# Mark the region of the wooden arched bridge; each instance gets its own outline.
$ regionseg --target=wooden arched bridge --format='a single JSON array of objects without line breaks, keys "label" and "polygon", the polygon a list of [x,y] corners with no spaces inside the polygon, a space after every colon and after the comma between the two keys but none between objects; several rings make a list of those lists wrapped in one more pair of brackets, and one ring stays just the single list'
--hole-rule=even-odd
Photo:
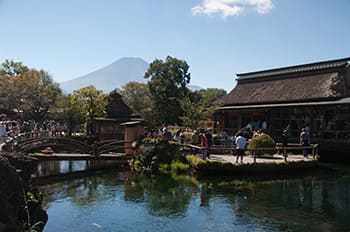
[{"label": "wooden arched bridge", "polygon": [[102,154],[117,153],[125,154],[125,149],[132,149],[131,145],[132,141],[116,140],[109,140],[101,142],[96,142],[92,144],[75,139],[62,137],[44,137],[46,136],[31,137],[25,136],[27,137],[19,137],[7,143],[9,150],[27,153],[33,153],[40,152],[49,147],[56,153],[69,153],[84,154],[88,154],[94,157],[98,157],[102,155]]}]

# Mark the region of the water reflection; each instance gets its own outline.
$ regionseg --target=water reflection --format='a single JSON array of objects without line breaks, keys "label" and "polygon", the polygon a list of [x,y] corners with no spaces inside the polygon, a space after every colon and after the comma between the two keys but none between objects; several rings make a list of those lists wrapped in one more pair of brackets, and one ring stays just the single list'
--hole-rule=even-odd
[{"label": "water reflection", "polygon": [[186,177],[136,175],[130,172],[110,172],[104,174],[46,185],[40,187],[45,196],[44,202],[49,214],[49,221],[45,231],[53,231],[60,230],[64,231],[91,230],[92,222],[98,224],[106,231],[123,231],[127,230],[138,231],[251,231],[347,231],[350,227],[350,223],[347,218],[350,213],[350,175],[320,175],[301,178],[288,178],[276,180],[271,179],[263,180],[235,179],[223,181],[219,179],[213,180],[202,179],[198,180]]},{"label": "water reflection", "polygon": [[82,171],[99,169],[104,168],[115,167],[120,166],[120,165],[119,161],[115,160],[43,160],[38,163],[37,169],[33,174],[33,176],[45,176],[52,175],[69,173]]}]

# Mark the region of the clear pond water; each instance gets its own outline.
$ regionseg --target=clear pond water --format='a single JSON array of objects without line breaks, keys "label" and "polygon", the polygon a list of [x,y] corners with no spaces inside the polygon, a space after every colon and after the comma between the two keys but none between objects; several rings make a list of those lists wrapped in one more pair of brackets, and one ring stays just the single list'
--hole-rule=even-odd
[{"label": "clear pond water", "polygon": [[80,232],[93,231],[150,231],[154,232],[175,231],[288,231],[350,231],[350,172],[324,173],[290,177],[253,177],[229,178],[225,175],[218,178],[195,178],[183,176],[153,176],[134,174],[127,171],[108,171],[96,175],[48,184],[41,185],[40,189],[44,195],[44,205],[50,217],[44,231],[76,231]]}]

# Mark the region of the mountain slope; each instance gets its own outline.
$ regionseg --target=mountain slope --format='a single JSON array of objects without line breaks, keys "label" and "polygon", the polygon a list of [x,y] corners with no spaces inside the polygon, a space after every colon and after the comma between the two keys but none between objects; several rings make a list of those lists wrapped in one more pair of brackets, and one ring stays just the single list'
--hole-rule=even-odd
[{"label": "mountain slope", "polygon": [[65,93],[71,93],[75,90],[91,85],[95,86],[98,89],[108,93],[115,89],[120,87],[131,81],[145,82],[144,75],[148,68],[149,68],[149,64],[141,58],[127,57],[118,60],[107,66],[82,76],[69,81],[62,82],[60,85],[62,89]]}]

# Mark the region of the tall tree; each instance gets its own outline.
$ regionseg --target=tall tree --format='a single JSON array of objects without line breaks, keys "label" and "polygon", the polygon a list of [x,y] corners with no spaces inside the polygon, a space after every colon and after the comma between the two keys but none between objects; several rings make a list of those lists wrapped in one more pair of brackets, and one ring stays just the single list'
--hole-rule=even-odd
[{"label": "tall tree", "polygon": [[187,96],[188,90],[187,85],[190,81],[190,73],[188,73],[189,67],[187,63],[183,60],[181,60],[168,56],[165,61],[157,59],[150,64],[150,67],[145,74],[145,78],[149,78],[148,86],[151,94],[152,106],[154,115],[153,119],[153,123],[158,126],[166,124],[181,124],[181,117],[183,113],[179,100]]},{"label": "tall tree", "polygon": [[50,107],[54,105],[56,100],[62,95],[62,93],[58,83],[55,83],[50,75],[46,72],[42,70],[38,71],[33,69],[24,73],[20,79],[18,85],[21,98],[21,108],[26,118],[34,119],[38,121],[42,121],[45,117]]},{"label": "tall tree", "polygon": [[58,84],[54,82],[50,75],[46,72],[42,70],[29,69],[28,67],[22,64],[22,62],[18,62],[6,60],[0,67],[0,107],[11,110],[15,110],[22,113],[22,117],[26,119],[34,119],[41,122],[45,116],[49,109],[61,94],[61,90]]},{"label": "tall tree", "polygon": [[19,86],[20,78],[23,74],[30,69],[26,66],[21,63],[23,62],[17,62],[10,60],[5,60],[0,66],[0,108],[3,108],[12,110],[14,109],[19,111],[20,110],[21,99],[22,99]]},{"label": "tall tree", "polygon": [[77,110],[83,115],[84,119],[87,124],[87,132],[92,135],[93,132],[92,124],[94,117],[104,116],[106,108],[108,95],[104,93],[100,90],[98,90],[93,86],[88,86],[75,91],[73,93],[70,100],[70,103],[73,108]]}]

